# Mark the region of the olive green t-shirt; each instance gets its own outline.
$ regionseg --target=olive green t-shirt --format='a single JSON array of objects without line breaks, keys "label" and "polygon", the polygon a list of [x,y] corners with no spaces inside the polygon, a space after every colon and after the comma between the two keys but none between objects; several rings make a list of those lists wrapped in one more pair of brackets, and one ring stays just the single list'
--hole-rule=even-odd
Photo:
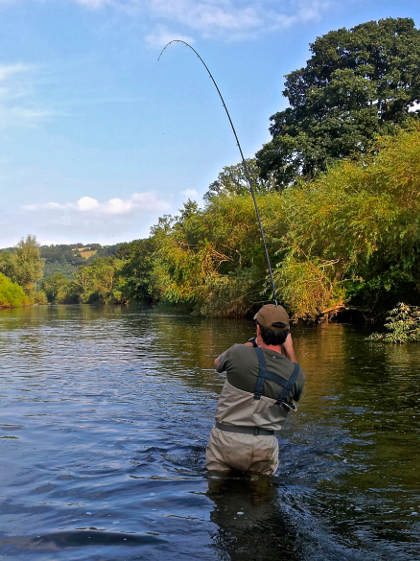
[{"label": "olive green t-shirt", "polygon": [[[252,393],[255,392],[259,369],[258,359],[255,348],[242,344],[235,344],[220,355],[217,370],[219,372],[226,371],[228,382],[233,386],[241,390]],[[287,380],[289,379],[293,372],[295,364],[279,353],[273,350],[262,348],[264,356],[267,370]],[[276,400],[281,394],[283,389],[281,385],[265,379],[262,395]],[[299,365],[298,374],[290,396],[293,401],[298,401],[301,396],[305,379],[303,372]]]}]

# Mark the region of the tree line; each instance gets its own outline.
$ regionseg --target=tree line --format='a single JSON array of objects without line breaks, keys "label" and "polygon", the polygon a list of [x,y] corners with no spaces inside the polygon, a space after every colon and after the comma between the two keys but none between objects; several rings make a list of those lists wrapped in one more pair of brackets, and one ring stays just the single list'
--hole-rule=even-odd
[{"label": "tree line", "polygon": [[[248,162],[263,222],[280,299],[295,317],[313,320],[325,311],[351,306],[377,313],[401,301],[418,305],[419,289],[419,241],[420,129],[416,107],[420,100],[420,37],[412,19],[388,19],[327,33],[311,45],[312,56],[306,67],[287,75],[285,92],[291,107],[272,116],[271,140]],[[42,276],[42,256],[36,257],[36,241],[30,236],[13,251],[0,253],[0,306],[3,285],[7,279],[23,289],[25,297],[50,302],[164,303],[183,307],[194,313],[208,315],[243,316],[272,296],[263,249],[242,164],[225,167],[208,189],[203,208],[190,199],[176,216],[163,215],[152,229],[149,238],[119,245],[107,254],[102,253],[77,266],[71,276],[58,271]]]}]

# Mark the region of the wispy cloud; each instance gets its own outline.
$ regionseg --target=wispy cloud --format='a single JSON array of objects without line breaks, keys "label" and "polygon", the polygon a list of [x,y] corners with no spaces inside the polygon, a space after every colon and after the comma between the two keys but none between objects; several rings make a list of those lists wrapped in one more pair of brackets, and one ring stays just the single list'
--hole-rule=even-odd
[{"label": "wispy cloud", "polygon": [[18,63],[14,63],[16,64],[0,65],[0,83],[6,80],[12,76],[18,74],[25,73],[33,68],[29,65]]},{"label": "wispy cloud", "polygon": [[175,37],[179,39],[183,40],[189,43],[194,43],[194,39],[190,36],[186,35],[180,35],[179,32],[173,31],[163,25],[157,25],[150,33],[145,34],[145,40],[147,45],[152,48],[161,48]]},{"label": "wispy cloud", "polygon": [[85,6],[91,9],[97,9],[103,7],[107,5],[111,5],[117,3],[112,0],[76,0],[77,3],[81,5]]},{"label": "wispy cloud", "polygon": [[[208,38],[217,37],[226,40],[239,40],[290,27],[296,24],[319,20],[337,0],[197,0],[73,0],[80,5],[90,9],[97,10],[107,7],[126,12],[133,16],[136,12],[140,17],[145,15],[150,18],[152,27],[144,39],[149,45],[159,47],[175,36],[183,38],[193,34]],[[171,29],[170,35],[167,26]]]},{"label": "wispy cloud", "polygon": [[34,83],[37,70],[36,66],[20,63],[14,63],[10,64],[0,64],[0,128],[8,128],[16,126],[33,126],[46,119],[52,116],[54,112],[44,107],[39,106],[34,100]]}]

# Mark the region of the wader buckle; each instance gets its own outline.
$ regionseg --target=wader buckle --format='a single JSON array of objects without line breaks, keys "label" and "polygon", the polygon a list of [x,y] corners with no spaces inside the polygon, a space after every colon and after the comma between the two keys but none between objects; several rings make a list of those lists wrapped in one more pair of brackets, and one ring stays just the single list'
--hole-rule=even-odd
[{"label": "wader buckle", "polygon": [[282,400],[281,404],[288,408],[290,410],[294,412],[298,411],[296,405],[288,403],[289,402],[283,401]]}]

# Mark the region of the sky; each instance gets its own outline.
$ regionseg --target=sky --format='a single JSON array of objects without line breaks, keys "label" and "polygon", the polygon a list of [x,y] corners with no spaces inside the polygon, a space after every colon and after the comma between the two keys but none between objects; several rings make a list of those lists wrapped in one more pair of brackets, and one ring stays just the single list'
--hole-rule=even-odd
[{"label": "sky", "polygon": [[159,52],[168,41],[179,38],[190,43],[203,57],[218,83],[228,107],[246,157],[252,157],[269,139],[270,116],[288,106],[282,94],[285,75],[304,66],[310,55],[309,44],[328,31],[388,17],[412,17],[419,28],[420,4],[417,0],[155,0],[0,0],[0,193],[3,207],[0,216],[0,248],[11,247],[30,234],[41,244],[99,243],[106,245],[147,237],[160,216],[176,213],[190,197],[201,204],[202,196],[224,167],[238,163],[241,157],[218,95],[207,74],[192,51],[180,43],[170,45],[158,62]]}]

